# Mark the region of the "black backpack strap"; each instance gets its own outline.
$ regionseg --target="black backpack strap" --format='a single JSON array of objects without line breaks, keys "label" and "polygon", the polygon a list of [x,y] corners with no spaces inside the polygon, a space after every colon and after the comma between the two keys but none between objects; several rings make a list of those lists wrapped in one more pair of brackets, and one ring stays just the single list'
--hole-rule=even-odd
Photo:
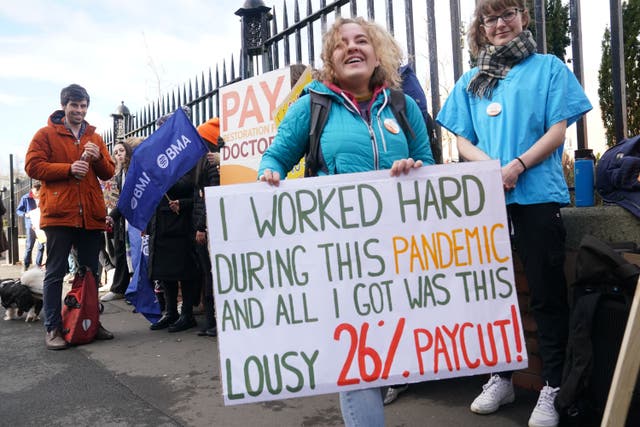
[{"label": "black backpack strap", "polygon": [[406,115],[406,101],[404,92],[402,90],[394,89],[390,89],[390,105],[393,113],[406,135],[410,136],[414,140],[416,136],[411,126]]},{"label": "black backpack strap", "polygon": [[320,148],[320,137],[327,121],[332,102],[330,96],[321,94],[313,91],[309,92],[310,97],[311,109],[309,133],[309,142],[305,156],[305,177],[316,176],[322,163]]},{"label": "black backpack strap", "polygon": [[442,164],[442,149],[441,145],[438,140],[435,123],[431,115],[427,112],[423,110],[423,116],[426,124],[428,136],[432,154],[434,161],[438,164]]},{"label": "black backpack strap", "polygon": [[555,406],[560,414],[565,414],[587,388],[593,365],[593,349],[591,340],[593,320],[601,295],[598,291],[583,296],[577,300],[572,312],[570,323],[569,336],[561,387],[555,401]]}]

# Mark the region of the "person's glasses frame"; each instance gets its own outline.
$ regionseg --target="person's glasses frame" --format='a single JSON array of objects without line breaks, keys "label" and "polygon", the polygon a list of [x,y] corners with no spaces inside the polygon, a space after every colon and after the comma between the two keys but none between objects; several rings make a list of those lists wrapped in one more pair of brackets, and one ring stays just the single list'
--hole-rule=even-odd
[{"label": "person's glasses frame", "polygon": [[517,17],[518,13],[521,13],[525,10],[515,7],[507,10],[498,16],[482,16],[482,26],[489,28],[495,27],[500,19],[505,23],[509,23],[513,21]]}]

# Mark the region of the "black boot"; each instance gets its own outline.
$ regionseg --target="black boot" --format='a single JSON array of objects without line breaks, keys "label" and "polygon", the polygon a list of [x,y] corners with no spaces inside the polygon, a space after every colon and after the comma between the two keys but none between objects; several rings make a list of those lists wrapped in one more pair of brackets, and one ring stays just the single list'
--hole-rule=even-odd
[{"label": "black boot", "polygon": [[185,314],[181,314],[177,321],[176,321],[168,327],[168,332],[178,332],[186,330],[197,326],[197,323],[193,315]]},{"label": "black boot", "polygon": [[149,326],[151,330],[158,330],[165,329],[178,320],[177,301],[177,282],[161,282],[166,302],[166,311],[159,321]]},{"label": "black boot", "polygon": [[217,337],[217,329],[215,328],[210,328],[208,329],[204,329],[199,331],[197,335],[199,336],[216,337]]},{"label": "black boot", "polygon": [[159,330],[167,328],[172,324],[178,320],[178,315],[176,314],[170,315],[172,314],[166,313],[159,319],[159,321],[149,326],[150,330]]},{"label": "black boot", "polygon": [[198,333],[199,336],[208,336],[213,337],[217,336],[216,322],[213,297],[211,296],[205,296],[203,302],[205,310],[205,315],[206,323],[204,327]]},{"label": "black boot", "polygon": [[193,293],[194,285],[193,281],[181,281],[182,307],[180,316],[177,321],[170,325],[168,331],[171,332],[179,332],[198,326],[193,315]]}]

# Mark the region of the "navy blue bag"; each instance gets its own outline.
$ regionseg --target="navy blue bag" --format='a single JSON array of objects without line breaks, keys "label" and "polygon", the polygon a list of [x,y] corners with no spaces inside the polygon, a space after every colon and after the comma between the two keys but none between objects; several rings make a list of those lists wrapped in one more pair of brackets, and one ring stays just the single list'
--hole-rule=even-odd
[{"label": "navy blue bag", "polygon": [[632,212],[636,217],[640,218],[640,134],[620,142],[606,151],[597,163],[596,172],[596,188],[604,201],[617,204]]}]

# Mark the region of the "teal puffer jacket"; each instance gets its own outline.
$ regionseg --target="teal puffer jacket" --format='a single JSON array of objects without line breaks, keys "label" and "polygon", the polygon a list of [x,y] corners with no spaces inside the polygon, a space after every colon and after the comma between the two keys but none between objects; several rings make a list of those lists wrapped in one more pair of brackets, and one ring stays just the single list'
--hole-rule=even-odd
[{"label": "teal puffer jacket", "polygon": [[265,169],[279,172],[283,178],[303,156],[308,145],[311,109],[309,91],[315,91],[332,96],[332,104],[327,121],[320,139],[320,144],[327,171],[319,170],[318,175],[329,175],[389,169],[395,160],[411,157],[415,160],[422,160],[425,165],[434,163],[429,143],[426,127],[421,113],[415,101],[406,95],[406,114],[417,138],[413,139],[405,133],[397,122],[391,109],[388,89],[383,89],[376,92],[370,106],[371,124],[367,123],[360,114],[358,109],[347,95],[335,92],[319,81],[312,81],[304,90],[300,98],[290,106],[278,129],[272,144],[263,155],[257,176],[261,177]]}]

